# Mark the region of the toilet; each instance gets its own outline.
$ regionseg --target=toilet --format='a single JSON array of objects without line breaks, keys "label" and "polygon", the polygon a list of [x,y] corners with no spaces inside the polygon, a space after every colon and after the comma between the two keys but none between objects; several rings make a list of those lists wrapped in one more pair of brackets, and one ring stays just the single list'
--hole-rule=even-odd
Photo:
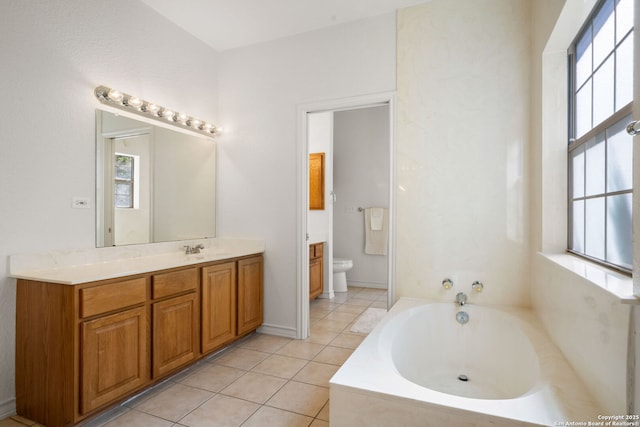
[{"label": "toilet", "polygon": [[335,257],[333,259],[333,288],[334,292],[347,292],[347,286],[346,271],[350,270],[353,266],[353,260]]}]

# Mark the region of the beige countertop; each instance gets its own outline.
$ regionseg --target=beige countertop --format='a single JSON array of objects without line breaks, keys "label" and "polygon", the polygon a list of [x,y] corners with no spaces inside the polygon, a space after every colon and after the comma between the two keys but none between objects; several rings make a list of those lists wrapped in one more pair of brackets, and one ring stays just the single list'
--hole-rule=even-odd
[{"label": "beige countertop", "polygon": [[[203,263],[225,260],[264,252],[264,241],[259,239],[208,239],[194,243],[203,243],[206,247],[197,254],[185,254],[181,247],[184,242],[175,242],[171,244],[153,245],[140,245],[136,247],[118,248],[105,248],[27,255],[15,255],[10,257],[10,277],[20,279],[72,285],[133,275]],[[187,243],[193,246],[194,240]]]}]

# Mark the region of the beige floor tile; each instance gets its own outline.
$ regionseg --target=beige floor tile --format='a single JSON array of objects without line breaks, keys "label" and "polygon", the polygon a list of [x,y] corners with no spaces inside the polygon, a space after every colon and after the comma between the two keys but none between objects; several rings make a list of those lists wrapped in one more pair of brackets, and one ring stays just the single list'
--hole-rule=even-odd
[{"label": "beige floor tile", "polygon": [[122,405],[108,410],[102,413],[95,417],[93,417],[88,421],[82,424],[83,427],[101,427],[128,412],[133,410],[128,407]]},{"label": "beige floor tile", "polygon": [[329,387],[329,379],[335,374],[339,368],[339,366],[311,361],[293,378],[296,381],[325,387]]},{"label": "beige floor tile", "polygon": [[269,357],[269,353],[242,348],[235,348],[230,351],[223,354],[219,357],[211,360],[212,363],[240,369],[249,370],[268,357]]},{"label": "beige floor tile", "polygon": [[176,383],[140,402],[133,407],[137,410],[168,420],[177,421],[194,409],[212,397],[213,393]]},{"label": "beige floor tile", "polygon": [[180,420],[178,424],[190,427],[235,427],[239,426],[253,414],[256,410],[260,408],[260,405],[236,398],[220,395],[216,395],[208,401]]},{"label": "beige floor tile", "polygon": [[321,420],[316,418],[310,425],[309,427],[329,427],[329,422],[327,421]]},{"label": "beige floor tile", "polygon": [[316,417],[318,419],[329,422],[330,418],[330,401],[328,401],[321,410]]},{"label": "beige floor tile", "polygon": [[129,427],[133,426],[156,427],[171,427],[174,423],[163,419],[132,409],[126,413],[103,425],[103,427]]},{"label": "beige floor tile", "polygon": [[361,314],[362,313],[366,310],[367,306],[357,305],[353,305],[347,303],[343,304],[334,310],[334,312],[345,312],[357,314]]},{"label": "beige floor tile", "polygon": [[9,418],[20,423],[27,426],[31,426],[38,425],[36,422],[18,415],[14,415]]},{"label": "beige floor tile", "polygon": [[327,315],[325,319],[336,320],[348,321],[350,322],[356,319],[359,315],[360,314],[344,312],[338,312],[334,311]]},{"label": "beige floor tile", "polygon": [[348,358],[352,354],[353,350],[337,347],[330,346],[326,346],[312,361],[323,363],[331,364],[341,366]]},{"label": "beige floor tile", "polygon": [[341,304],[342,304],[348,299],[349,295],[349,293],[347,292],[335,292],[334,301],[334,303]]},{"label": "beige floor tile", "polygon": [[386,300],[384,301],[373,301],[370,305],[369,307],[376,308],[382,308],[386,309],[387,308],[387,304]]},{"label": "beige floor tile", "polygon": [[8,418],[0,420],[0,427],[24,427],[27,425],[34,425],[32,424],[24,424],[15,420],[11,418]]},{"label": "beige floor tile", "polygon": [[281,349],[277,351],[277,354],[308,360],[313,359],[324,347],[324,345],[303,341],[296,340],[286,345]]},{"label": "beige floor tile", "polygon": [[273,353],[291,341],[293,340],[290,338],[283,337],[258,333],[256,333],[245,342],[240,345],[240,347],[264,352]]},{"label": "beige floor tile", "polygon": [[328,400],[329,392],[329,388],[302,383],[295,381],[290,381],[268,401],[266,405],[313,417],[317,415],[324,405]]},{"label": "beige floor tile", "polygon": [[292,357],[275,354],[270,356],[252,369],[252,372],[256,372],[279,377],[286,379],[290,379],[309,362],[303,359]]},{"label": "beige floor tile", "polygon": [[375,300],[380,296],[386,295],[386,290],[381,289],[369,288],[364,288],[359,292],[357,297],[362,299]]},{"label": "beige floor tile", "polygon": [[321,319],[325,317],[333,311],[331,311],[321,307],[311,307],[309,311],[309,315],[310,319],[314,319],[316,320]]},{"label": "beige floor tile", "polygon": [[339,333],[338,331],[331,330],[321,327],[316,323],[311,326],[310,335],[306,341],[315,343],[325,345],[331,342]]},{"label": "beige floor tile", "polygon": [[309,426],[313,419],[309,417],[275,408],[263,406],[246,421],[241,427],[268,427],[272,426],[276,427],[305,427]]},{"label": "beige floor tile", "polygon": [[221,391],[220,393],[225,395],[242,399],[261,404],[265,403],[268,399],[276,393],[288,380],[253,372],[249,372]]},{"label": "beige floor tile", "polygon": [[330,345],[336,347],[351,349],[356,349],[360,344],[364,340],[365,336],[352,333],[345,332],[338,335],[335,339],[331,341]]},{"label": "beige floor tile", "polygon": [[314,327],[318,327],[324,329],[339,332],[343,331],[348,325],[352,323],[352,321],[344,320],[333,320],[325,317],[314,324]]},{"label": "beige floor tile", "polygon": [[209,363],[205,363],[189,375],[183,378],[178,382],[182,384],[214,392],[218,392],[246,373],[246,371],[241,369]]},{"label": "beige floor tile", "polygon": [[371,300],[363,299],[355,297],[353,298],[349,298],[346,302],[346,304],[352,305],[363,306],[368,307],[372,302]]}]

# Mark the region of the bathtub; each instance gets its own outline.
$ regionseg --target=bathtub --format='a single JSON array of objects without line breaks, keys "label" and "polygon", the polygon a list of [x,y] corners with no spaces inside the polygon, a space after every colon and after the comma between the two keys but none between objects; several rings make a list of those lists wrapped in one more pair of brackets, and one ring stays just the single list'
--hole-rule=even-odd
[{"label": "bathtub", "polygon": [[[607,414],[600,410],[559,350],[551,342],[533,313],[528,310],[486,307],[468,304],[460,308],[454,304],[406,298],[402,297],[330,380],[330,425],[334,427],[349,426],[534,426],[587,425]],[[469,315],[469,322],[463,325],[456,321],[456,315],[461,309]]]}]

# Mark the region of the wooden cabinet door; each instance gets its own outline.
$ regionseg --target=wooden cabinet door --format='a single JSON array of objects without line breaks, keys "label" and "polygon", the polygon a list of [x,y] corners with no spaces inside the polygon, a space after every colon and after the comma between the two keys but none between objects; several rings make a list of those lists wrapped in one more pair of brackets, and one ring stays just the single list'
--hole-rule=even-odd
[{"label": "wooden cabinet door", "polygon": [[309,175],[309,210],[324,210],[324,153],[311,153],[309,156],[309,167],[308,171]]},{"label": "wooden cabinet door", "polygon": [[238,336],[255,329],[262,324],[263,318],[263,257],[261,256],[238,260]]},{"label": "wooden cabinet door", "polygon": [[235,262],[228,262],[202,268],[202,292],[201,297],[202,323],[201,327],[202,345],[202,353],[211,351],[232,340],[236,337],[236,271]]},{"label": "wooden cabinet door", "polygon": [[198,322],[197,299],[195,293],[191,293],[152,304],[153,328],[153,378],[157,378],[195,359],[198,355]]},{"label": "wooden cabinet door", "polygon": [[309,296],[310,300],[315,298],[323,292],[323,262],[322,258],[311,259],[309,266]]},{"label": "wooden cabinet door", "polygon": [[147,383],[149,375],[148,364],[146,313],[145,307],[139,307],[115,314],[80,323],[81,337],[81,380],[80,413],[86,413],[117,399],[143,386]]}]

